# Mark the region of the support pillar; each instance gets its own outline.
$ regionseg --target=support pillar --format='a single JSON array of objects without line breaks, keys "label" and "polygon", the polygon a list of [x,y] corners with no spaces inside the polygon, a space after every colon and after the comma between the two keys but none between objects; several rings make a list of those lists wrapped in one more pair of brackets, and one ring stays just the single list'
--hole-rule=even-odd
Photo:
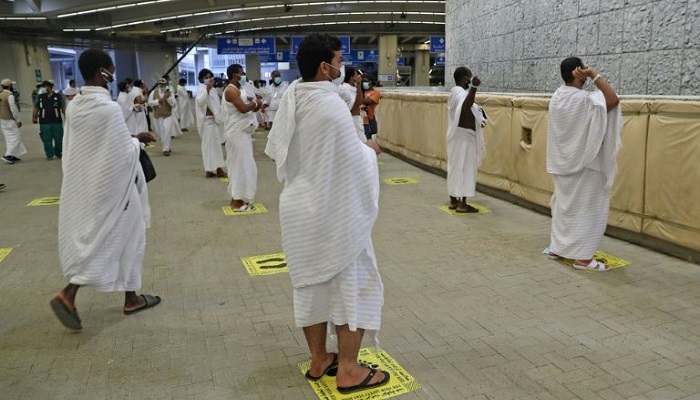
[{"label": "support pillar", "polygon": [[415,86],[429,86],[429,72],[431,67],[430,62],[430,54],[428,50],[415,50],[415,65],[413,71],[413,81]]},{"label": "support pillar", "polygon": [[261,73],[259,57],[257,54],[246,54],[245,57],[245,62],[246,64],[245,69],[247,80],[252,81],[260,79]]},{"label": "support pillar", "polygon": [[396,69],[397,47],[397,35],[384,35],[379,37],[379,56],[378,75],[377,80],[380,81],[383,86],[392,87],[396,85]]}]

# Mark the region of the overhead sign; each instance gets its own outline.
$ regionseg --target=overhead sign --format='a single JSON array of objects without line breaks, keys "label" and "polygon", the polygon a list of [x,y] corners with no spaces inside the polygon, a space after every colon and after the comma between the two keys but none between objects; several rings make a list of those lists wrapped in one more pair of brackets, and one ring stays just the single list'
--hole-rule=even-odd
[{"label": "overhead sign", "polygon": [[350,55],[352,61],[357,62],[372,62],[376,63],[379,62],[379,50],[357,50],[351,50]]},{"label": "overhead sign", "polygon": [[406,58],[404,57],[397,57],[396,65],[399,66],[405,66],[406,60]]},{"label": "overhead sign", "polygon": [[[350,36],[338,36],[341,42],[342,55],[347,55],[351,54],[350,51]],[[306,36],[292,36],[291,41],[291,54],[295,56],[298,52],[298,48],[301,43]]]},{"label": "overhead sign", "polygon": [[438,66],[444,66],[445,64],[445,58],[444,56],[440,56],[435,58],[435,65]]},{"label": "overhead sign", "polygon": [[273,54],[263,54],[259,55],[259,62],[264,63],[288,62],[290,62],[290,52],[286,50],[278,51]]},{"label": "overhead sign", "polygon": [[431,36],[430,39],[430,53],[445,53],[446,51],[446,43],[445,36]]},{"label": "overhead sign", "polygon": [[217,50],[218,54],[275,54],[275,37],[235,37],[231,38],[217,38]]}]

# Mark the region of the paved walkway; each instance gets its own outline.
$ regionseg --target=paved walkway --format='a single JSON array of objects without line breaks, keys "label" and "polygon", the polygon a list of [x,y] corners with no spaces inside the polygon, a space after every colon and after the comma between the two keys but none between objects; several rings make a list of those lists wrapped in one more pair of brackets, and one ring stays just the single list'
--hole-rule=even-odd
[{"label": "paved walkway", "polygon": [[[630,261],[634,264],[606,273],[580,272],[542,257],[541,252],[548,242],[550,218],[480,194],[475,201],[493,211],[482,215],[452,216],[438,209],[447,199],[444,180],[384,154],[379,157],[381,178],[406,177],[418,179],[420,183],[393,186],[382,183],[380,214],[373,237],[386,292],[381,346],[423,385],[421,390],[401,397],[407,399],[700,399],[700,267],[611,238],[604,238],[600,249]],[[303,334],[293,324],[290,281],[286,274],[251,278],[242,266],[241,257],[281,252],[277,209],[280,186],[274,177],[274,164],[263,155],[264,134],[258,132],[255,143],[259,172],[259,201],[270,210],[266,214],[226,217],[220,208],[228,203],[225,184],[216,179],[204,179],[197,133],[189,133],[173,142],[173,156],[164,158],[157,147],[150,151],[159,175],[149,186],[152,215],[143,274],[143,291],[163,296],[163,303],[155,309],[131,316],[121,314],[122,294],[103,294],[85,287],[76,301],[83,320],[84,331],[75,334],[62,327],[51,312],[47,302],[64,284],[56,252],[57,206],[26,207],[32,199],[59,195],[61,176],[60,161],[45,161],[35,125],[22,128],[29,153],[18,165],[0,165],[0,181],[8,185],[0,195],[0,247],[14,248],[0,266],[0,399],[188,399],[315,399],[314,393],[296,366],[308,356]],[[99,168],[84,174],[100,174]]]}]

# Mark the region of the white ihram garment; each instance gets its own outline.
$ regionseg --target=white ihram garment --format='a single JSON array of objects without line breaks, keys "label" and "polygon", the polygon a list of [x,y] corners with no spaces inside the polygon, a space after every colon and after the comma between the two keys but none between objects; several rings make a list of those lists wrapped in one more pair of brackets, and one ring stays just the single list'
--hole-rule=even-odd
[{"label": "white ihram garment", "polygon": [[17,125],[17,121],[20,121],[20,113],[15,103],[14,95],[10,95],[8,98],[9,107],[14,120],[10,120],[0,119],[0,129],[5,138],[6,149],[5,154],[7,156],[13,156],[19,158],[19,156],[26,154],[27,152],[26,148],[21,140],[21,135],[19,127]]},{"label": "white ihram garment", "polygon": [[135,291],[141,287],[141,270],[146,240],[145,232],[150,220],[150,213],[146,183],[139,160],[140,144],[129,133],[118,105],[112,100],[108,91],[101,87],[86,86],[82,88],[82,94],[75,97],[67,107],[62,159],[63,177],[59,210],[58,235],[58,252],[64,276],[73,284],[93,286],[100,291]]},{"label": "white ihram garment", "polygon": [[[357,88],[347,83],[344,83],[339,86],[340,95],[343,100],[347,105],[349,109],[352,109],[356,99],[357,93]],[[361,115],[352,115],[354,125],[355,125],[357,135],[364,144],[367,140],[364,130],[364,126],[363,119]]]},{"label": "white ihram garment", "polygon": [[283,96],[289,86],[286,82],[281,83],[278,87],[273,84],[269,85],[265,94],[264,103],[269,105],[266,109],[266,114],[267,122],[274,123],[275,116],[278,110]]},{"label": "white ihram garment", "polygon": [[381,324],[381,311],[383,304],[383,285],[377,268],[371,235],[378,211],[379,182],[375,152],[357,139],[354,125],[347,106],[339,96],[338,87],[330,82],[305,82],[298,80],[291,84],[284,96],[268,139],[266,154],[276,161],[278,179],[284,183],[279,205],[283,248],[287,259],[294,292],[294,311],[297,326],[304,327],[327,321],[335,325],[349,325],[350,330],[363,329],[378,330]]},{"label": "white ihram garment", "polygon": [[[222,100],[222,113],[224,117],[226,138],[226,149],[227,153],[226,162],[229,180],[228,191],[232,199],[243,200],[247,202],[253,202],[257,187],[257,167],[254,159],[253,150],[252,135],[258,126],[257,120],[254,112],[241,113],[232,103],[228,102],[224,96]],[[241,100],[247,104],[247,94],[244,88],[240,93]]]},{"label": "white ihram garment", "polygon": [[[209,92],[206,91],[206,85],[200,83],[195,100],[195,107],[197,122],[197,129],[202,141],[201,148],[204,171],[215,172],[217,168],[223,168],[225,165],[221,143],[222,132],[223,130],[219,115],[221,111],[221,104],[217,92],[213,89]],[[215,115],[209,116],[206,115],[207,108]]]},{"label": "white ihram garment", "polygon": [[549,106],[547,156],[547,171],[553,176],[554,192],[551,200],[552,220],[550,251],[562,257],[578,260],[591,259],[597,248],[604,233],[608,219],[610,190],[617,170],[616,155],[621,145],[620,134],[622,123],[620,107],[607,112],[605,99],[601,91],[589,92],[568,86],[561,86],[553,95]]},{"label": "white ihram garment", "polygon": [[485,145],[482,127],[484,118],[477,105],[473,104],[470,111],[473,113],[475,121],[475,130],[458,127],[462,106],[469,92],[462,87],[456,86],[452,88],[448,103],[447,158],[447,187],[448,195],[457,198],[475,196],[476,179],[485,151]]},{"label": "white ihram garment", "polygon": [[124,92],[119,92],[117,100],[117,104],[118,104],[122,112],[122,113],[128,128],[129,124],[129,120],[133,118],[133,103],[130,103],[130,99],[128,93]]},{"label": "white ihram garment", "polygon": [[177,88],[177,101],[178,105],[179,117],[180,128],[189,130],[195,125],[194,116],[192,112],[191,104],[189,95],[185,87],[178,85]]},{"label": "white ihram garment", "polygon": [[146,104],[135,104],[134,102],[137,98],[141,100],[145,100],[142,89],[134,86],[129,93],[129,102],[133,107],[133,116],[127,120],[127,126],[131,134],[136,134],[148,131],[148,123],[146,117]]}]

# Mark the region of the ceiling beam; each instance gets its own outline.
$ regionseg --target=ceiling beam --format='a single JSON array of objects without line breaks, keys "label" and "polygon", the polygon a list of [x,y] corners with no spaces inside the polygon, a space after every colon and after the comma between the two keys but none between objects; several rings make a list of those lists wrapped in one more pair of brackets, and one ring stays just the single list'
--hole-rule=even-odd
[{"label": "ceiling beam", "polygon": [[41,0],[25,0],[25,1],[35,14],[36,13],[41,13]]}]

